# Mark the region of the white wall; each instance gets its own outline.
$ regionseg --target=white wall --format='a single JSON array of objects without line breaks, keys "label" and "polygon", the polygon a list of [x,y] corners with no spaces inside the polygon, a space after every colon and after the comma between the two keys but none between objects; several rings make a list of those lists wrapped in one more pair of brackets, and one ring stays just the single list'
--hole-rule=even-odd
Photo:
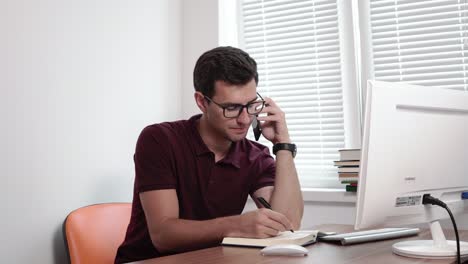
[{"label": "white wall", "polygon": [[0,192],[2,203],[0,249],[1,263],[66,263],[61,226],[64,219],[71,210],[89,204],[114,201],[131,201],[134,174],[132,157],[137,136],[143,127],[151,123],[181,118],[181,1],[167,0],[152,1],[96,0],[1,0],[0,5],[0,127],[0,170],[2,181]]},{"label": "white wall", "polygon": [[200,112],[194,101],[193,71],[196,61],[202,53],[218,46],[218,0],[185,0],[183,3],[182,27],[183,37],[182,50],[183,58],[182,67],[183,71],[182,82],[182,111],[184,117],[189,117]]}]

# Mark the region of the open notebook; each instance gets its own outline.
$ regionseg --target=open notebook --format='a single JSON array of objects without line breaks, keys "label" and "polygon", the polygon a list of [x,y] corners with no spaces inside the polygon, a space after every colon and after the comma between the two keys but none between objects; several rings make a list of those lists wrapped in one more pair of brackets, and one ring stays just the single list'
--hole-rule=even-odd
[{"label": "open notebook", "polygon": [[244,246],[255,247],[264,247],[272,245],[281,244],[294,244],[304,246],[316,242],[318,230],[300,230],[293,233],[289,231],[281,232],[276,236],[274,237],[259,239],[251,238],[229,237],[225,237],[222,242],[222,245]]}]

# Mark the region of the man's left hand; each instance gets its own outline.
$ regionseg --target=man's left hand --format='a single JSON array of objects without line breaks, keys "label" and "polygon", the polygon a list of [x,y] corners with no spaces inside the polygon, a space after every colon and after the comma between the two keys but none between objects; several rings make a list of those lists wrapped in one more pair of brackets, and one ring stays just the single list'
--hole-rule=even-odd
[{"label": "man's left hand", "polygon": [[261,113],[268,115],[259,115],[257,119],[260,121],[260,125],[262,130],[262,134],[266,139],[270,141],[274,144],[279,143],[290,143],[290,139],[286,122],[285,114],[271,98],[265,98],[265,106]]}]

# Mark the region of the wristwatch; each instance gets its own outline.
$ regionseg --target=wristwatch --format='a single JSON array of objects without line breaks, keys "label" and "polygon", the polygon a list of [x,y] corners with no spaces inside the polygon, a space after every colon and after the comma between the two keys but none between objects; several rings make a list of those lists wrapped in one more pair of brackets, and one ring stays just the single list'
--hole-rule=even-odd
[{"label": "wristwatch", "polygon": [[293,158],[295,157],[297,152],[297,148],[295,144],[285,143],[276,143],[273,147],[273,154],[276,154],[280,150],[286,150],[291,151]]}]

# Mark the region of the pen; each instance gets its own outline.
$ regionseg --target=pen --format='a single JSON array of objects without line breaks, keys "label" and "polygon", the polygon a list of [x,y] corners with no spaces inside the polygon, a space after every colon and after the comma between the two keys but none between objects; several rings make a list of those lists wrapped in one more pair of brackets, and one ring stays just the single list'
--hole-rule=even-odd
[{"label": "pen", "polygon": [[[272,210],[271,205],[262,197],[258,197],[256,198],[259,203],[263,205],[262,206],[268,209]],[[294,230],[292,229],[289,230],[294,233]]]}]

